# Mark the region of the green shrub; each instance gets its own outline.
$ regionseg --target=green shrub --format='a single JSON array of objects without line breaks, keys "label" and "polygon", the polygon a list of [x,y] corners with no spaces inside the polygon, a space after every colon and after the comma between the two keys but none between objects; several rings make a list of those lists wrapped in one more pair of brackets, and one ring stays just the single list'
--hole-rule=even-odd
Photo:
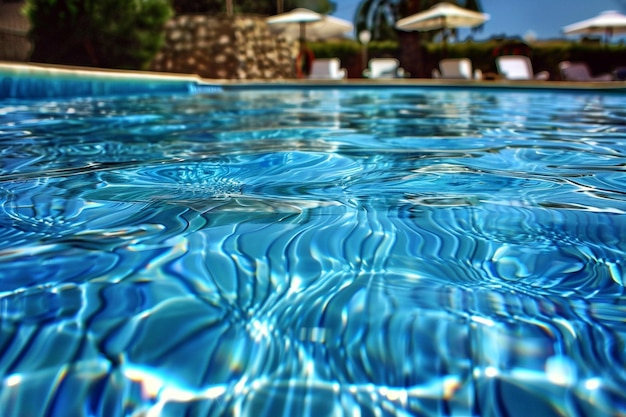
[{"label": "green shrub", "polygon": [[398,56],[399,52],[399,46],[398,41],[394,40],[387,40],[385,41],[374,41],[368,44],[368,53],[370,57],[391,57]]},{"label": "green shrub", "polygon": [[[589,65],[593,73],[609,72],[626,62],[626,45],[610,45],[564,41],[539,41],[528,45],[528,49],[517,48],[520,54],[527,55],[531,58],[534,72],[547,70],[551,75],[551,79],[556,80],[560,79],[558,64],[563,61],[583,61]],[[496,56],[515,52],[515,48],[502,48],[507,42],[495,41],[450,43],[444,52],[441,43],[425,43],[424,47],[429,61],[434,65],[444,56],[451,58],[464,57],[470,58],[474,67],[480,69],[484,72],[496,72],[495,60]],[[515,45],[521,45],[517,41]]]},{"label": "green shrub", "polygon": [[[547,70],[551,75],[551,79],[556,80],[560,79],[558,64],[562,61],[583,61],[588,63],[593,73],[599,74],[612,71],[617,67],[626,65],[626,45],[620,44],[614,44],[608,45],[596,43],[573,42],[565,40],[545,41],[539,41],[526,45],[516,40],[491,40],[487,41],[472,41],[449,43],[444,50],[442,42],[422,42],[423,51],[421,64],[424,74],[430,74],[433,69],[443,57],[454,58],[466,57],[471,59],[474,68],[480,69],[485,73],[496,73],[495,56],[511,53],[520,53],[527,54],[532,60],[533,69],[537,72]],[[309,42],[308,45],[317,58],[338,57],[347,67],[354,66],[352,76],[359,76],[361,69],[362,46],[358,41],[348,39],[340,41],[316,42]],[[381,57],[400,57],[400,47],[396,41],[374,41],[368,44],[368,58]]]},{"label": "green shrub", "polygon": [[[310,42],[306,45],[313,51],[316,58],[326,58],[337,57],[344,61],[354,60],[360,62],[360,57],[363,50],[362,44],[355,40],[345,39],[346,40]],[[391,56],[389,57],[397,56],[399,51],[397,41],[375,41],[368,44],[368,54],[369,58]]]},{"label": "green shrub", "polygon": [[307,46],[312,50],[316,58],[328,58],[337,57],[341,59],[345,59],[351,56],[360,54],[361,48],[359,43],[353,40],[345,39],[347,40],[331,41],[307,42]]},{"label": "green shrub", "polygon": [[37,62],[74,65],[82,65],[109,68],[145,69],[161,47],[163,40],[163,26],[172,14],[169,0],[28,0],[24,10],[31,24],[30,37],[34,45],[31,60]]}]

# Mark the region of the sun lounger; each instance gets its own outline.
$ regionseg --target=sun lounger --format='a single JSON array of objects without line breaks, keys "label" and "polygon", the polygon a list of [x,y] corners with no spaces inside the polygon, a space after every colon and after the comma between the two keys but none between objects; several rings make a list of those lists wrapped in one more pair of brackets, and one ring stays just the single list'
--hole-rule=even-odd
[{"label": "sun lounger", "polygon": [[408,76],[408,73],[402,68],[401,68],[398,60],[394,58],[374,58],[369,61],[367,69],[363,71],[363,75],[368,78],[403,78]]},{"label": "sun lounger", "polygon": [[432,78],[449,79],[482,79],[482,72],[478,69],[473,71],[471,59],[466,58],[447,58],[449,59],[444,59],[439,62],[439,68],[432,71]]},{"label": "sun lounger", "polygon": [[563,80],[570,81],[612,81],[613,79],[612,74],[602,74],[595,76],[593,76],[587,64],[583,62],[576,62],[564,61],[559,63],[559,68]]},{"label": "sun lounger", "polygon": [[342,79],[347,78],[347,72],[345,68],[341,68],[341,64],[339,58],[329,58],[325,59],[317,59],[313,60],[313,61],[310,73],[308,77],[310,79]]},{"label": "sun lounger", "polygon": [[498,71],[505,79],[512,80],[548,80],[550,75],[547,71],[542,71],[535,74],[529,57],[520,55],[505,55],[496,57],[496,64]]}]

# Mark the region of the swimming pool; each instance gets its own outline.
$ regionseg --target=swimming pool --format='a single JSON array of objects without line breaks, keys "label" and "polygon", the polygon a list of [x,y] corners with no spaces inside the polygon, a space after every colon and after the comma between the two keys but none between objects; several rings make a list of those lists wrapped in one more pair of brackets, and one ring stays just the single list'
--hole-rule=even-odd
[{"label": "swimming pool", "polygon": [[590,91],[514,90],[480,88],[365,87],[341,88],[305,86],[298,88],[228,88],[211,92],[33,100],[7,99],[0,103],[0,331],[0,407],[3,416],[592,416],[626,414],[626,300],[624,296],[626,123],[626,95]]}]

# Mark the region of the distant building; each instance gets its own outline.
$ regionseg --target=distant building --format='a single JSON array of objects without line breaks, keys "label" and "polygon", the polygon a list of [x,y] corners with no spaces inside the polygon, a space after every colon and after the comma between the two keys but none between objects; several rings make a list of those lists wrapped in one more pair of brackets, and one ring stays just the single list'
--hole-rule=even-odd
[{"label": "distant building", "polygon": [[28,39],[29,23],[28,19],[20,12],[24,6],[25,1],[5,0],[0,0],[0,60],[7,61],[12,61],[25,62],[29,60],[31,48],[31,44]]}]

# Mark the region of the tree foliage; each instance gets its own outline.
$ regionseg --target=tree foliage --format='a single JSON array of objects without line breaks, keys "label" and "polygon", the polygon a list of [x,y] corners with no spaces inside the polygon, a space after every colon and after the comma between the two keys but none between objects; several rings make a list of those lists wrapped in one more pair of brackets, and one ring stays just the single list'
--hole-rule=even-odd
[{"label": "tree foliage", "polygon": [[26,0],[25,12],[31,23],[30,37],[34,45],[31,60],[37,62],[93,66],[111,68],[143,69],[157,53],[163,42],[163,26],[172,14],[171,6],[169,0]]},{"label": "tree foliage", "polygon": [[225,11],[225,1],[221,0],[172,0],[172,6],[176,14],[210,13],[221,13]]},{"label": "tree foliage", "polygon": [[[396,31],[394,27],[396,21],[402,18],[426,10],[442,0],[363,0],[359,6],[355,15],[355,25],[357,33],[365,29],[369,30],[372,34],[372,40],[385,40],[396,39],[397,35]],[[479,0],[460,0],[454,1],[449,1],[471,10],[482,11]],[[433,31],[430,36],[437,32]]]},{"label": "tree foliage", "polygon": [[[225,13],[226,7],[226,0],[172,0],[173,7],[177,14],[199,13],[214,14]],[[260,0],[233,0],[233,6],[235,14],[256,14],[270,16],[278,13],[278,2],[274,0],[258,1]],[[288,11],[298,7],[302,7],[310,9],[320,13],[328,14],[336,11],[336,2],[329,0],[283,0],[283,11]]]},{"label": "tree foliage", "polygon": [[[399,31],[395,29],[395,22],[402,18],[428,9],[442,0],[363,0],[359,6],[355,15],[355,28],[357,33],[366,29],[371,31],[373,41],[397,41],[399,45],[399,56],[402,66],[414,76],[419,77],[427,76],[426,69],[423,64],[423,52],[421,46],[422,39],[430,39],[440,31],[418,32],[411,32]],[[471,10],[482,11],[478,0],[460,0],[450,1]]]}]

